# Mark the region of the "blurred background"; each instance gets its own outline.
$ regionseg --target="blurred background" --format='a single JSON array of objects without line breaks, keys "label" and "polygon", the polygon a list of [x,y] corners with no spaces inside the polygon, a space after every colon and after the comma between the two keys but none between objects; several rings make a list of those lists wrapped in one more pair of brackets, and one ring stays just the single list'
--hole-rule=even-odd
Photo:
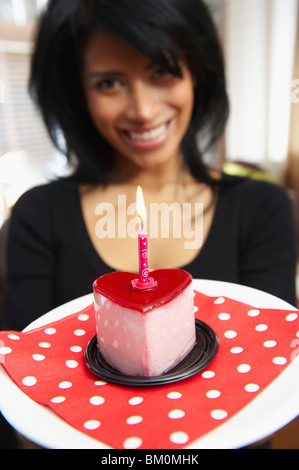
[{"label": "blurred background", "polygon": [[54,148],[45,130],[43,123],[28,94],[28,82],[32,45],[35,29],[36,19],[46,4],[46,0],[0,0],[0,226],[9,214],[10,209],[18,197],[27,189],[33,186],[46,181],[58,175],[63,175],[66,171],[66,158]]},{"label": "blurred background", "polygon": [[[226,172],[239,172],[244,170],[242,163],[245,168],[262,172],[264,176],[299,191],[299,169],[296,161],[299,156],[299,137],[295,130],[299,125],[299,42],[297,38],[298,14],[298,0],[206,0],[216,20],[225,56],[231,112],[226,132],[218,147],[205,156],[208,162],[225,167]],[[0,226],[9,214],[10,209],[20,194],[30,187],[65,173],[69,170],[64,156],[56,151],[49,139],[38,113],[28,95],[27,89],[30,58],[34,36],[36,20],[48,0],[0,0]]]},{"label": "blurred background", "polygon": [[[205,0],[215,19],[224,51],[230,107],[230,115],[225,134],[218,145],[205,156],[207,162],[229,173],[266,179],[286,187],[292,200],[297,224],[297,240],[299,253],[299,142],[299,53],[299,0]],[[9,217],[10,211],[18,197],[29,188],[70,172],[65,156],[57,151],[50,140],[38,111],[29,97],[28,86],[31,53],[35,36],[36,22],[49,0],[0,0],[0,258],[3,253],[6,235],[2,233],[1,227]],[[4,275],[0,266],[0,279]]]}]

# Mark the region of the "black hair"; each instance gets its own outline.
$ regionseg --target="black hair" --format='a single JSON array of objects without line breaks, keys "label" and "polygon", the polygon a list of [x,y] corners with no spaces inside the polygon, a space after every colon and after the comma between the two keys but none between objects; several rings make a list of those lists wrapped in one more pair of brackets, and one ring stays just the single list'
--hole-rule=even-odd
[{"label": "black hair", "polygon": [[151,59],[154,63],[180,76],[178,49],[183,53],[195,83],[194,94],[195,98],[193,112],[190,124],[182,143],[182,149],[185,161],[191,172],[198,180],[211,184],[212,180],[202,160],[202,154],[219,139],[224,129],[228,114],[228,102],[225,83],[224,61],[216,29],[207,6],[202,0],[52,0],[40,19],[32,61],[29,88],[31,95],[38,105],[49,133],[56,147],[71,159],[75,154],[78,164],[76,175],[79,181],[100,182],[105,183],[110,170],[113,166],[113,153],[111,147],[97,131],[84,105],[84,97],[81,79],[81,65],[82,43],[88,35],[96,31],[104,31],[123,40]]}]

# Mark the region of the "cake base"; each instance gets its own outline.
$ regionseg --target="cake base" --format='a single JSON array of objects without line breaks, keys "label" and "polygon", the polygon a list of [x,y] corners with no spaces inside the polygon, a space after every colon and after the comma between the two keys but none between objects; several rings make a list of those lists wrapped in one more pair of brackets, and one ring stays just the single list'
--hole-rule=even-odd
[{"label": "cake base", "polygon": [[89,370],[97,376],[108,382],[115,383],[120,385],[137,386],[153,386],[167,384],[180,381],[193,376],[207,367],[217,354],[219,346],[219,341],[216,334],[210,326],[198,320],[195,321],[196,333],[196,343],[191,352],[177,365],[169,371],[159,376],[154,376],[148,377],[126,375],[115,369],[107,363],[100,353],[97,346],[97,339],[96,334],[89,343],[85,352],[86,364]]}]

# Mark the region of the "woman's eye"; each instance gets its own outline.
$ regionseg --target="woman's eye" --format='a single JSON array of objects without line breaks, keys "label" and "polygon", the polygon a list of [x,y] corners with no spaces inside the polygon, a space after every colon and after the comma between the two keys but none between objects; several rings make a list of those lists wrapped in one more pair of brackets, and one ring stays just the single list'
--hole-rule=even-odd
[{"label": "woman's eye", "polygon": [[96,84],[96,88],[101,91],[111,91],[116,90],[122,86],[122,84],[119,79],[109,78],[108,79],[104,79],[100,81]]},{"label": "woman's eye", "polygon": [[166,69],[158,67],[154,72],[153,77],[154,80],[160,80],[167,81],[176,78],[175,74]]},{"label": "woman's eye", "polygon": [[154,73],[154,78],[159,78],[167,76],[171,76],[171,74],[166,70],[161,68],[157,68]]}]

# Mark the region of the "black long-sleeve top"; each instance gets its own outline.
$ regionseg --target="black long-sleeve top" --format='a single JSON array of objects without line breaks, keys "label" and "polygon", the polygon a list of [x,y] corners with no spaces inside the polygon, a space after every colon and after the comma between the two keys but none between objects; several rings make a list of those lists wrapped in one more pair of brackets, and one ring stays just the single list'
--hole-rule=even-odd
[{"label": "black long-sleeve top", "polygon": [[[83,218],[77,184],[70,180],[61,180],[34,188],[23,194],[14,207],[11,215],[7,254],[7,277],[3,316],[3,325],[5,329],[21,330],[33,320],[55,307],[73,299],[92,292],[92,283],[98,277],[113,270],[98,255],[89,237]],[[189,264],[181,267],[191,273],[194,278],[217,280],[243,284],[274,294],[295,306],[295,275],[296,263],[295,232],[292,208],[286,192],[280,187],[264,182],[224,175],[210,232],[198,256]]]}]

